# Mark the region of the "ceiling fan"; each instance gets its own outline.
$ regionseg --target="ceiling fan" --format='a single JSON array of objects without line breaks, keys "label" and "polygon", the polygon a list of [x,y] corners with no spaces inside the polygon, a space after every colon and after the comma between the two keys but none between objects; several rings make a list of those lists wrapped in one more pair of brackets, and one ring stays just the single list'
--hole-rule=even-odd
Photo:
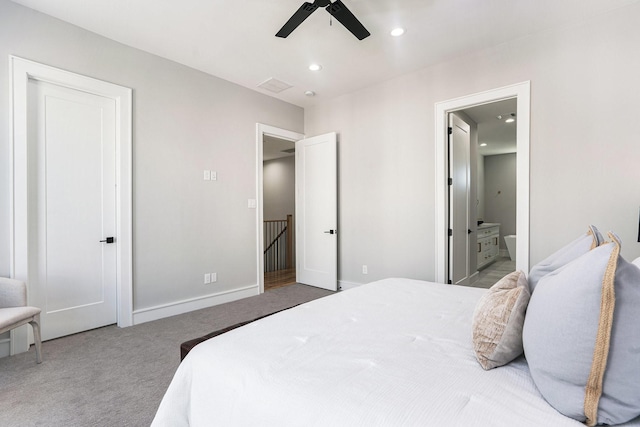
[{"label": "ceiling fan", "polygon": [[370,35],[370,34],[360,22],[340,0],[336,0],[332,2],[329,0],[314,0],[313,3],[305,2],[302,5],[291,17],[278,32],[275,36],[285,38],[294,30],[319,7],[324,7],[327,12],[334,17],[342,24],[358,39],[362,40]]}]

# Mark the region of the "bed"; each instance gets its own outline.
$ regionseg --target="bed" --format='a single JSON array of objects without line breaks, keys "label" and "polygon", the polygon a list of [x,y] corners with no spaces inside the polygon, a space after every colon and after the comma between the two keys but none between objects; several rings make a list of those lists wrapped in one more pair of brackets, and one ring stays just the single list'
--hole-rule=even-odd
[{"label": "bed", "polygon": [[[405,279],[385,279],[307,303],[238,328],[197,345],[180,365],[163,399],[153,422],[154,426],[564,426],[579,426],[583,424],[560,414],[544,400],[533,382],[525,359],[521,357],[505,366],[486,371],[481,368],[474,354],[471,337],[471,319],[477,302],[486,290]],[[640,426],[640,419],[635,419],[624,426]]]}]

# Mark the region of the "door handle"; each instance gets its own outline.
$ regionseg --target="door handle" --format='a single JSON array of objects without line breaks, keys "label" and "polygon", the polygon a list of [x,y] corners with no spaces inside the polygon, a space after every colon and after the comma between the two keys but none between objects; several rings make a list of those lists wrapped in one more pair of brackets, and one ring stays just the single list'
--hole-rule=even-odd
[{"label": "door handle", "polygon": [[106,242],[107,244],[114,243],[114,237],[108,237],[104,240],[100,240],[100,242]]},{"label": "door handle", "polygon": [[337,230],[327,230],[329,231],[324,231],[325,234],[337,234]]},{"label": "door handle", "polygon": [[472,232],[472,230],[470,229],[468,229],[468,234],[471,234]]}]

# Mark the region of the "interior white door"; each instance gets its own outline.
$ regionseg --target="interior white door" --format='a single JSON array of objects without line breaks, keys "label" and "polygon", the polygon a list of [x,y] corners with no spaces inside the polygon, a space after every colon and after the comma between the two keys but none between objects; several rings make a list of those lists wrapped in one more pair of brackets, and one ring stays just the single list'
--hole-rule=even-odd
[{"label": "interior white door", "polygon": [[28,91],[28,133],[29,167],[34,173],[29,175],[30,206],[28,210],[31,224],[38,224],[29,235],[30,304],[41,307],[42,337],[45,340],[115,323],[117,319],[116,280],[116,244],[110,243],[116,234],[116,107],[113,99],[45,82],[30,79]]},{"label": "interior white door", "polygon": [[449,279],[453,284],[466,284],[469,277],[469,234],[470,226],[469,222],[470,198],[470,126],[454,114],[450,114],[449,155],[450,180],[449,191]]},{"label": "interior white door", "polygon": [[297,141],[295,153],[296,193],[296,277],[298,282],[335,291],[337,290],[337,146],[336,132]]}]

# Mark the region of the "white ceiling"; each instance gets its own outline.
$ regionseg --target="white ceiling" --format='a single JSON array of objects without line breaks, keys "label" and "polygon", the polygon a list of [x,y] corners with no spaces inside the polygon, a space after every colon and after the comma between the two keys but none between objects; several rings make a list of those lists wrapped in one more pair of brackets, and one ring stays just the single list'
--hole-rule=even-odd
[{"label": "white ceiling", "polygon": [[[301,6],[301,0],[12,0],[18,3],[58,18],[120,42],[180,63],[303,107],[312,105],[319,100],[332,98],[408,72],[511,40],[556,27],[568,25],[639,0],[342,0],[372,35],[360,42],[334,19],[330,26],[330,15],[319,8],[286,39],[276,38],[275,34],[292,14]],[[272,77],[294,86],[277,94],[257,88],[258,84]],[[390,37],[389,31],[397,25],[406,28],[406,34],[399,38]],[[312,61],[324,67],[320,72],[310,72],[307,67]],[[303,95],[308,89],[317,93],[312,99]]]},{"label": "white ceiling", "polygon": [[[462,111],[478,124],[478,144],[487,144],[485,147],[479,146],[478,153],[484,156],[511,153],[516,153],[517,106],[517,102],[515,98],[505,100],[468,108]],[[506,123],[505,119],[509,117],[511,113],[516,114],[515,121],[511,123]],[[498,119],[497,116],[502,116],[502,119]]]}]

